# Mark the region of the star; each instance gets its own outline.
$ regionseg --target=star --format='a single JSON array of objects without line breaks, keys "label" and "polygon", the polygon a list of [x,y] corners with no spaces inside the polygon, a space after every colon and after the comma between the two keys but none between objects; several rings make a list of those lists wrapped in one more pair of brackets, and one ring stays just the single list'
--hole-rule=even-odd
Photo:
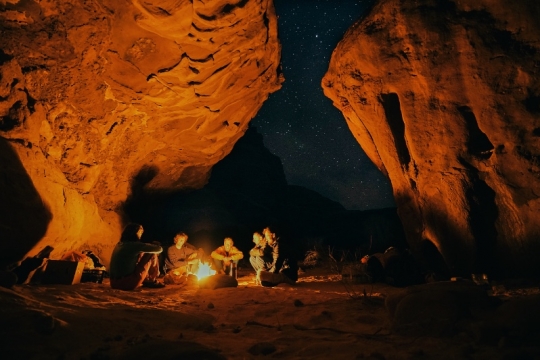
[{"label": "star", "polygon": [[274,0],[278,21],[278,28],[282,50],[282,67],[285,79],[282,89],[270,96],[252,122],[263,135],[265,144],[270,151],[281,158],[286,176],[289,184],[304,186],[340,203],[347,209],[362,210],[395,206],[389,181],[368,158],[352,135],[341,112],[334,107],[331,100],[324,96],[320,83],[327,70],[332,52],[349,27],[371,7],[374,1],[342,0]]}]

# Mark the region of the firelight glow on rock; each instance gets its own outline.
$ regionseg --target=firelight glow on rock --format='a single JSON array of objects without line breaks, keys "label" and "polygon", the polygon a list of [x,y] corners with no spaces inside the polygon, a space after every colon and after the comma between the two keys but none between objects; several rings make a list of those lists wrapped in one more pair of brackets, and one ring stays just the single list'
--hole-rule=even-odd
[{"label": "firelight glow on rock", "polygon": [[[1,250],[9,253],[13,261],[34,254],[47,244],[55,247],[53,257],[84,245],[107,261],[122,228],[122,204],[137,187],[160,190],[200,188],[206,183],[212,166],[230,152],[270,93],[279,89],[282,81],[278,71],[281,48],[277,38],[277,23],[272,1],[182,0],[176,1],[100,0],[80,1],[62,0],[58,1],[23,2],[17,1],[0,2],[0,138],[5,149],[0,154],[2,172],[0,209],[8,226],[0,226]],[[34,228],[26,226],[27,217],[38,219]],[[34,194],[29,200],[25,194]]]}]

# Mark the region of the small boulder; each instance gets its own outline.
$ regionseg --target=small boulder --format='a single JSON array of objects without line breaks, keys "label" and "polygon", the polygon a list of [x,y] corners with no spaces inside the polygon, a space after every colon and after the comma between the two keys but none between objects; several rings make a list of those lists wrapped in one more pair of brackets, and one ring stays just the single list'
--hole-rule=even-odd
[{"label": "small boulder", "polygon": [[492,313],[498,304],[488,296],[487,291],[471,282],[439,282],[409,287],[400,293],[389,296],[386,300],[385,304],[392,321],[392,330],[397,333],[412,336],[451,336],[460,331],[469,322],[486,318],[487,312]]},{"label": "small boulder", "polygon": [[294,285],[295,281],[292,280],[286,276],[282,273],[274,273],[266,271],[259,271],[258,275],[258,279],[260,280],[262,286],[269,287],[273,287],[279,285],[277,284],[285,283],[290,285]]}]

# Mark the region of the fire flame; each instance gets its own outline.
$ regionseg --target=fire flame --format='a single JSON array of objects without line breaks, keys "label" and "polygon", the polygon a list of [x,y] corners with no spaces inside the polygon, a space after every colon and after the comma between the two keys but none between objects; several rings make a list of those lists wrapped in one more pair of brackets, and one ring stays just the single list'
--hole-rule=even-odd
[{"label": "fire flame", "polygon": [[207,277],[211,275],[213,275],[217,272],[215,270],[211,269],[210,265],[199,261],[199,265],[197,273],[195,274],[199,280],[205,277]]}]

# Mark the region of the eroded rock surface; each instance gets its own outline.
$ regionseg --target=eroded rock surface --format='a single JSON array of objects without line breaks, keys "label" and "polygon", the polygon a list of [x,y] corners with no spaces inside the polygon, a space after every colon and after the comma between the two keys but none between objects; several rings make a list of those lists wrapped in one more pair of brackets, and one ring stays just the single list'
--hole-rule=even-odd
[{"label": "eroded rock surface", "polygon": [[[201,188],[206,182],[212,166],[230,152],[234,144],[245,132],[250,121],[270,93],[279,89],[282,80],[278,71],[280,55],[275,12],[271,0],[192,0],[118,1],[114,0],[68,1],[8,1],[0,2],[0,137],[8,141],[1,143],[0,164],[2,175],[0,179],[0,253],[11,253],[10,258],[19,258],[29,251],[36,252],[46,244],[52,245],[57,255],[68,249],[91,247],[107,259],[121,229],[120,205],[131,192],[130,184],[135,176],[143,180],[146,188],[159,189]],[[36,213],[40,222],[37,230],[31,230]],[[25,182],[18,184],[22,173]]]},{"label": "eroded rock surface", "polygon": [[475,271],[496,275],[529,275],[540,271],[537,265],[540,233],[540,25],[540,3],[523,0],[508,2],[497,0],[436,1],[432,0],[409,1],[383,0],[377,3],[368,16],[351,27],[334,52],[329,69],[322,82],[325,93],[343,113],[353,134],[371,159],[389,177],[410,245],[418,251],[431,242],[439,249],[453,273],[466,274]]}]

